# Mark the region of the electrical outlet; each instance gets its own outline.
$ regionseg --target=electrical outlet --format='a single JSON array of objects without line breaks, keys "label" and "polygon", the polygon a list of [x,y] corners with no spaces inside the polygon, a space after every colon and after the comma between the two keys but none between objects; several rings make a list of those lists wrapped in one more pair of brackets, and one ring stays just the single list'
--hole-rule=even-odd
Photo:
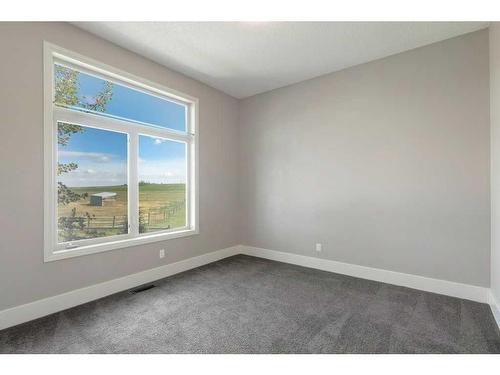
[{"label": "electrical outlet", "polygon": [[320,243],[316,243],[316,244],[315,248],[317,252],[321,252],[322,250],[322,244]]},{"label": "electrical outlet", "polygon": [[165,256],[165,249],[160,249],[159,252],[159,258],[164,258]]}]

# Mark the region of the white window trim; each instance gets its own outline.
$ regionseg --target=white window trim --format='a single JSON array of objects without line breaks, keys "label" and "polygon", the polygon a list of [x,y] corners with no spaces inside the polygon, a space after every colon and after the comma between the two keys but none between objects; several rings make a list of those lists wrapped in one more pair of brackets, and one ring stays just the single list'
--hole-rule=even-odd
[{"label": "white window trim", "polygon": [[[199,194],[198,161],[198,99],[128,73],[44,41],[44,261],[46,262],[90,254],[143,244],[199,234],[199,219],[198,198]],[[57,120],[99,128],[99,124],[105,129],[129,134],[128,198],[130,233],[109,237],[75,241],[71,244],[79,245],[74,248],[62,247],[57,240],[57,178],[56,174],[57,152]],[[186,133],[164,128],[157,127],[114,117],[110,117],[58,107],[53,104],[53,66],[56,61],[80,71],[90,73],[119,84],[185,105],[188,109]],[[187,172],[186,191],[188,195],[186,211],[188,223],[186,227],[150,233],[139,234],[137,224],[138,204],[138,186],[129,182],[137,179],[138,172],[137,157],[130,157],[130,153],[138,151],[138,134],[142,134],[186,142],[187,146]]]}]

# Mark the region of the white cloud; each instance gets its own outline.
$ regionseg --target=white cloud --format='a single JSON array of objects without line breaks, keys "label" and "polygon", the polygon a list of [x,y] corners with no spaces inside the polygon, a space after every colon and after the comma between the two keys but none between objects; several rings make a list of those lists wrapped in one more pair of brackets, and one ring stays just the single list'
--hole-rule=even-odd
[{"label": "white cloud", "polygon": [[119,185],[127,183],[127,163],[124,161],[111,161],[105,164],[103,164],[99,159],[85,159],[78,162],[78,168],[71,172],[62,174],[58,177],[61,182],[70,187],[87,186],[100,186]]},{"label": "white cloud", "polygon": [[[58,179],[69,187],[88,186],[105,186],[127,184],[127,162],[112,159],[104,164],[97,157],[88,157],[78,161],[78,168],[68,173],[61,174]],[[180,159],[158,160],[153,161],[139,159],[139,180],[155,183],[186,183],[186,163],[185,159]]]},{"label": "white cloud", "polygon": [[158,145],[164,142],[164,141],[166,141],[161,139],[157,138],[154,140],[154,144],[157,145]]},{"label": "white cloud", "polygon": [[111,158],[112,160],[116,155],[106,153],[92,152],[71,151],[61,150],[63,151],[58,151],[58,156],[61,158],[77,158],[81,159],[83,158],[88,159],[92,159],[98,161],[105,162],[109,162]]}]

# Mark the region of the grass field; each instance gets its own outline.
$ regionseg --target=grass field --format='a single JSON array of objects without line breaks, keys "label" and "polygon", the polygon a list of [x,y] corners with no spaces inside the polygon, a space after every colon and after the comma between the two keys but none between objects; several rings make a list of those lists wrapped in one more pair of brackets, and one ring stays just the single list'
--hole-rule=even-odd
[{"label": "grass field", "polygon": [[[76,216],[84,216],[88,213],[93,218],[89,221],[85,219],[85,229],[76,231],[74,239],[88,238],[106,236],[124,233],[127,222],[127,185],[119,185],[115,186],[81,187],[70,188],[74,192],[79,194],[88,193],[88,198],[65,205],[59,204],[58,209],[58,217],[70,217],[72,210],[76,208]],[[139,208],[141,216],[141,232],[148,232],[171,228],[182,227],[186,225],[185,196],[185,184],[151,184],[139,185]],[[90,195],[101,192],[116,192],[116,199],[110,206],[90,206]],[[60,232],[60,241],[64,241]]]}]

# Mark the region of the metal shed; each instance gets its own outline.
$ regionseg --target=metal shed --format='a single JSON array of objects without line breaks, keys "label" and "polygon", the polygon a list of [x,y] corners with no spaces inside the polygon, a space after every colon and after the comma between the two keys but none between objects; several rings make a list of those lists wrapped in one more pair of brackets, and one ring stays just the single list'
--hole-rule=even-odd
[{"label": "metal shed", "polygon": [[112,192],[102,192],[100,193],[92,194],[90,197],[90,205],[93,206],[104,206],[111,205],[115,202],[116,198],[116,193]]}]

